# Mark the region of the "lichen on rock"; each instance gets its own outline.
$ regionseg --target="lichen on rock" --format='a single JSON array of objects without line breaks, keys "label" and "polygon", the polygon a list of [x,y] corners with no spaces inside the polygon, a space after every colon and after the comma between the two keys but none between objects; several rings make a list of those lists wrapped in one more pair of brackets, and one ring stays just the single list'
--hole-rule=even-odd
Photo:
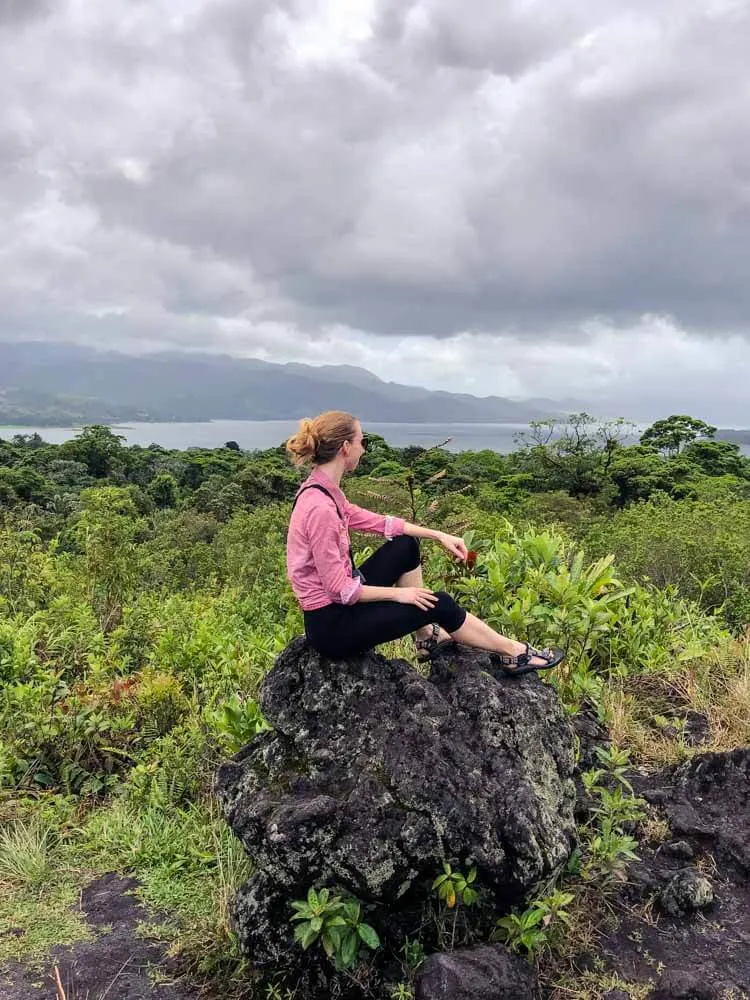
[{"label": "lichen on rock", "polygon": [[667,914],[676,917],[704,909],[712,904],[714,897],[711,882],[695,868],[684,868],[676,874],[662,890],[658,897],[661,907]]}]

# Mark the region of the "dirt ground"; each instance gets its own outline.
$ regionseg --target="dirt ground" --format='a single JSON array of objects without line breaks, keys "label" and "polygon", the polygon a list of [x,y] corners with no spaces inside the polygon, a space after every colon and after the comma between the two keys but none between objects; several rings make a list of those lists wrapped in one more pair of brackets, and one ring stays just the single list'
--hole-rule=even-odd
[{"label": "dirt ground", "polygon": [[[93,941],[53,949],[46,972],[31,972],[18,963],[0,974],[0,997],[4,1000],[62,1000],[54,979],[54,967],[57,967],[66,1000],[197,1000],[198,993],[172,981],[163,946],[136,936],[136,926],[148,918],[147,912],[129,892],[136,886],[135,880],[108,874],[92,882],[82,893],[81,906],[88,922],[98,934]],[[158,984],[149,976],[158,970]]]},{"label": "dirt ground", "polygon": [[[628,982],[654,983],[660,1000],[718,1000],[722,998],[737,1000],[750,996],[750,883],[744,874],[726,867],[710,854],[700,854],[690,861],[672,856],[664,849],[650,854],[641,847],[641,864],[631,866],[632,892],[632,910],[625,905],[620,911],[621,922],[617,932],[600,942],[601,956],[609,966]],[[643,906],[657,886],[664,885],[680,868],[693,865],[697,861],[713,883],[715,902],[706,912],[675,918],[663,914],[657,906]]]}]

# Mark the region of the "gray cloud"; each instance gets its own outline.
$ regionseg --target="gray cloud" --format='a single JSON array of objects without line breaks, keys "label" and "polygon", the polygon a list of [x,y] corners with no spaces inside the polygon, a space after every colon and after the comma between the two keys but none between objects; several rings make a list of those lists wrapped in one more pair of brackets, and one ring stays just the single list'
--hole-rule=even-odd
[{"label": "gray cloud", "polygon": [[750,136],[744,126],[750,89],[745,69],[750,7],[731,0],[506,2],[431,0],[254,0],[203,0],[48,4],[0,0],[0,206],[8,222],[0,236],[0,336],[76,337],[132,347],[159,342],[193,347],[202,340],[240,351],[259,350],[259,331],[283,324],[302,340],[334,326],[359,344],[382,338],[387,351],[398,341],[471,337],[478,356],[488,336],[497,346],[594,342],[590,319],[603,316],[613,331],[638,329],[644,314],[664,315],[697,338],[747,336],[750,307]]},{"label": "gray cloud", "polygon": [[0,31],[3,25],[11,25],[32,20],[49,12],[52,0],[0,0]]}]

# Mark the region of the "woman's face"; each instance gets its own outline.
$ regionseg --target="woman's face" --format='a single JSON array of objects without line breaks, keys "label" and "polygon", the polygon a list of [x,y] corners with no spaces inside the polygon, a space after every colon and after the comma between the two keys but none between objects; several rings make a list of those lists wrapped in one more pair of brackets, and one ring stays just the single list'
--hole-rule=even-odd
[{"label": "woman's face", "polygon": [[362,428],[358,420],[357,421],[352,439],[348,443],[348,452],[346,456],[346,471],[354,471],[366,449]]}]

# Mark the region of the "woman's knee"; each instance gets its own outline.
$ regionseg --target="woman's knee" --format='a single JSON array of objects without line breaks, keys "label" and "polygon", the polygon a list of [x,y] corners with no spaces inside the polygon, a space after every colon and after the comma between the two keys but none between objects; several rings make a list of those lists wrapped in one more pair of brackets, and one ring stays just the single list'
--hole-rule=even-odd
[{"label": "woman's knee", "polygon": [[458,630],[464,624],[466,617],[466,611],[460,607],[451,595],[443,591],[434,591],[435,595],[438,599],[435,609],[438,623],[448,632],[452,634]]},{"label": "woman's knee", "polygon": [[390,542],[390,545],[395,547],[394,555],[398,555],[403,562],[404,572],[417,568],[421,562],[421,555],[419,542],[415,537],[406,535],[399,535]]}]

